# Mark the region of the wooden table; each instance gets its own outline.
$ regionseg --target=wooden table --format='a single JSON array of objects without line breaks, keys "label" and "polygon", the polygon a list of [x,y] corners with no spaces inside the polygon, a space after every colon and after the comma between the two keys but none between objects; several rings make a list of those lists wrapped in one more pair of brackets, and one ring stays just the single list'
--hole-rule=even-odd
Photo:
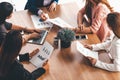
[{"label": "wooden table", "polygon": [[[101,69],[96,68],[91,66],[88,60],[76,50],[76,41],[73,41],[70,48],[62,49],[54,49],[53,53],[48,62],[49,64],[49,70],[42,76],[37,80],[120,80],[120,73],[109,72]],[[76,19],[77,13],[79,9],[76,3],[67,3],[69,4],[65,4],[57,6],[57,11],[52,13],[48,13],[50,16],[50,18],[60,17],[61,18],[74,27],[77,26],[77,21]],[[30,13],[27,11],[19,11],[14,13],[12,18],[9,20],[7,20],[13,23],[16,24],[23,26],[32,27],[34,26],[30,17]],[[95,34],[88,34],[88,39],[86,40],[79,40],[81,43],[86,44],[93,44],[100,42],[98,38]],[[48,35],[46,39],[49,43],[53,45],[53,41],[55,36],[56,36],[57,32],[59,29],[58,27],[54,26]],[[26,44],[22,49],[20,53],[30,52],[37,48],[40,48],[41,46],[42,45]],[[24,67],[31,72],[32,71],[36,69],[32,64],[28,62],[29,63],[24,63]],[[101,59],[107,61],[106,58],[105,54],[100,54]],[[47,13],[46,9],[44,8],[43,8],[45,12],[46,11]]]}]

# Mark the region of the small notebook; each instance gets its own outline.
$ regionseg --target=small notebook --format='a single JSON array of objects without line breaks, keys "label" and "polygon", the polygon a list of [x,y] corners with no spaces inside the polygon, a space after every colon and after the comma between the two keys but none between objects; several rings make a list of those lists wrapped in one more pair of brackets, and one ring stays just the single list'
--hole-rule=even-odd
[{"label": "small notebook", "polygon": [[45,40],[48,33],[48,31],[46,30],[42,30],[40,33],[40,38],[34,39],[29,40],[28,43],[39,44],[40,44],[40,45],[44,43]]}]

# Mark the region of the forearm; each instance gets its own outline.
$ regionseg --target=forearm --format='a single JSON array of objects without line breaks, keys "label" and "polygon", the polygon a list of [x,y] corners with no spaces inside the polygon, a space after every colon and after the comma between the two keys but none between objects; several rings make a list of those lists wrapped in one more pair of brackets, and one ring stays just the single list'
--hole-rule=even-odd
[{"label": "forearm", "polygon": [[120,71],[120,66],[114,63],[105,63],[98,60],[97,61],[95,65],[95,67],[97,67],[105,70],[112,71]]},{"label": "forearm", "polygon": [[27,34],[29,35],[24,35],[22,36],[23,40],[22,39],[23,43],[22,41],[23,45],[30,39],[31,39],[31,34]]},{"label": "forearm", "polygon": [[77,15],[77,22],[78,26],[83,23],[83,15],[79,10],[79,13]]},{"label": "forearm", "polygon": [[27,28],[22,26],[16,25],[14,25],[13,23],[12,28],[12,29],[17,30],[25,30]]},{"label": "forearm", "polygon": [[90,28],[91,27],[85,27],[81,30],[82,29],[79,29],[79,33],[80,33],[83,34],[81,33],[85,34],[89,34],[93,33]]},{"label": "forearm", "polygon": [[80,10],[79,11],[77,15],[77,19],[78,27],[80,23],[81,25],[83,23],[83,19],[85,12],[85,8],[83,8]]},{"label": "forearm", "polygon": [[106,42],[95,44],[92,45],[92,50],[96,51],[99,50],[104,50],[109,51],[109,48],[111,44],[111,41],[108,41]]}]

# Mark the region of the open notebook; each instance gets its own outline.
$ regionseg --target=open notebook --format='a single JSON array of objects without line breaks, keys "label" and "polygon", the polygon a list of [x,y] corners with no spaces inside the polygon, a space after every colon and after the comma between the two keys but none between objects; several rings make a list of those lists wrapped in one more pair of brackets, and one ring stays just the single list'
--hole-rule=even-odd
[{"label": "open notebook", "polygon": [[81,43],[77,41],[76,45],[77,49],[80,53],[86,57],[91,57],[97,59],[98,59],[98,52],[93,51],[84,47]]}]

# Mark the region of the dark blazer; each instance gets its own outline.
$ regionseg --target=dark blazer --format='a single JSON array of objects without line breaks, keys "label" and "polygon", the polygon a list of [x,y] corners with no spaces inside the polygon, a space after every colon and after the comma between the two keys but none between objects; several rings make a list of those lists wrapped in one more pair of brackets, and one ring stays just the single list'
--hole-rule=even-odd
[{"label": "dark blazer", "polygon": [[36,69],[36,70],[31,73],[26,70],[23,66],[22,64],[21,64],[16,60],[11,67],[11,68],[9,72],[6,76],[0,76],[0,80],[35,80],[43,74],[45,73],[45,69],[41,68]]},{"label": "dark blazer", "polygon": [[[45,0],[28,0],[25,6],[25,9],[27,9],[31,12],[36,15],[38,15],[38,11],[39,9],[37,8],[44,7],[43,5],[43,1]],[[55,1],[58,3],[58,0],[52,0],[52,2],[51,3]],[[49,5],[48,4],[48,6],[49,6]]]}]

